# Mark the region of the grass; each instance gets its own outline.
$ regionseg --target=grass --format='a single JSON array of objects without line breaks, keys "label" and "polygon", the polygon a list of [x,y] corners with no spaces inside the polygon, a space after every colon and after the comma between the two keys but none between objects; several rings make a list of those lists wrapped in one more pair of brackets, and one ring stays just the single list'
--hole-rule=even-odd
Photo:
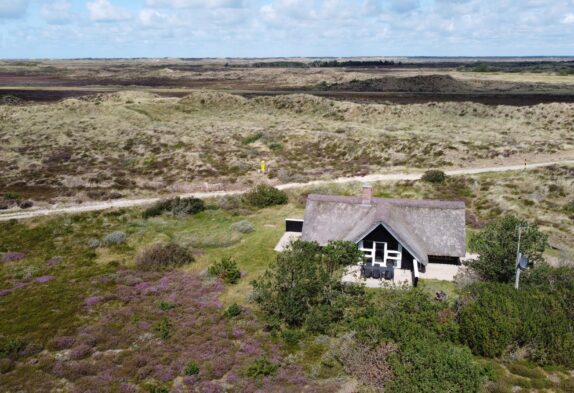
[{"label": "grass", "polygon": [[[203,190],[206,182],[222,184],[226,187],[246,188],[261,177],[257,173],[260,160],[267,161],[268,177],[280,182],[301,181],[381,172],[389,169],[446,167],[485,164],[517,157],[521,159],[574,151],[574,138],[571,134],[572,116],[569,104],[550,104],[531,107],[499,107],[468,103],[448,103],[407,105],[356,104],[303,95],[295,95],[246,99],[221,92],[194,92],[184,99],[157,97],[146,93],[125,91],[87,100],[72,99],[48,105],[0,106],[0,117],[14,120],[0,122],[0,139],[5,148],[1,162],[0,187],[6,191],[45,200],[64,194],[71,198],[88,200],[99,191],[118,192],[124,195],[141,195],[163,192],[168,189]],[[62,156],[62,149],[68,149],[68,155]]]},{"label": "grass", "polygon": [[[204,274],[208,266],[224,257],[232,257],[244,274],[236,285],[226,285],[217,296],[222,305],[216,315],[239,327],[252,311],[250,281],[265,271],[275,256],[273,248],[283,232],[285,217],[303,217],[301,195],[310,192],[339,193],[345,195],[358,194],[361,184],[329,184],[290,192],[291,204],[253,211],[247,210],[228,211],[213,208],[214,201],[207,201],[208,209],[196,215],[179,218],[166,214],[145,220],[141,218],[141,209],[127,209],[38,218],[29,221],[0,223],[0,252],[24,252],[25,259],[2,264],[0,268],[0,289],[14,288],[19,285],[23,286],[0,298],[0,332],[7,338],[44,347],[55,337],[71,335],[85,323],[97,323],[105,313],[121,307],[121,302],[115,300],[105,301],[106,295],[118,285],[108,277],[116,277],[134,268],[137,253],[156,241],[171,241],[192,248],[196,261],[178,270],[194,277]],[[439,196],[464,197],[470,210],[479,221],[488,219],[492,211],[519,212],[531,220],[535,217],[554,222],[567,219],[560,208],[571,192],[572,183],[567,176],[568,166],[508,174],[490,174],[450,180],[440,187],[420,182],[400,182],[375,184],[375,193],[398,197],[434,197]],[[525,363],[496,363],[495,391],[505,391],[515,386],[536,389],[567,387],[570,382],[563,369],[540,369]],[[327,345],[316,338],[303,335],[298,343],[289,343],[290,355],[313,378],[330,378],[340,375],[342,371],[330,352],[333,343]],[[177,297],[158,296],[149,298],[149,310],[133,316],[135,322],[152,320],[151,332],[167,342],[181,331],[179,315],[182,309]],[[525,210],[520,199],[511,199],[518,192],[539,190],[558,180],[565,194],[548,192],[544,200]],[[453,283],[434,280],[422,280],[419,286],[433,296],[439,289],[445,291],[453,303],[458,297]],[[126,233],[126,242],[91,249],[87,242],[93,238],[101,238],[118,231]],[[256,231],[238,234],[231,225],[246,219],[254,225]],[[556,239],[571,239],[572,233],[559,227],[543,226]],[[234,318],[224,318],[224,310],[235,303],[241,307],[242,313]],[[9,382],[23,377],[24,371],[38,377],[31,370],[22,368],[17,374],[11,373]],[[58,255],[60,263],[51,266],[46,263]],[[54,277],[43,284],[35,280],[43,277]],[[266,344],[285,341],[277,337]],[[96,306],[86,306],[90,298]],[[121,324],[113,328],[122,329]]]}]

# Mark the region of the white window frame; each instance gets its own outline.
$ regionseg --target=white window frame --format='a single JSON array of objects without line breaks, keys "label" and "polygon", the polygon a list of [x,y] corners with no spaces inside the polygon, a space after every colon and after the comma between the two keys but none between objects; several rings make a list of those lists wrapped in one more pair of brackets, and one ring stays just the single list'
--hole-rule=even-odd
[{"label": "white window frame", "polygon": [[370,259],[372,264],[377,263],[375,262],[376,252],[376,248],[377,244],[384,244],[384,254],[383,266],[386,266],[388,261],[392,261],[395,268],[400,269],[402,260],[402,246],[399,242],[398,251],[392,250],[388,250],[388,242],[382,242],[372,241],[373,245],[372,248],[365,248],[363,240],[361,240],[358,245],[360,251],[362,251],[365,257]]}]

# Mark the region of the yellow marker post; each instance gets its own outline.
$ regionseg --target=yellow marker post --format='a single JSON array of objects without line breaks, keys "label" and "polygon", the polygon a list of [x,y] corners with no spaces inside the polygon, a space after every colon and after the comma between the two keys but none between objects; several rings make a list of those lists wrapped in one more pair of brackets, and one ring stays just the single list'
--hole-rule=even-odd
[{"label": "yellow marker post", "polygon": [[261,168],[261,173],[265,173],[265,161],[263,160],[262,159],[260,164]]}]

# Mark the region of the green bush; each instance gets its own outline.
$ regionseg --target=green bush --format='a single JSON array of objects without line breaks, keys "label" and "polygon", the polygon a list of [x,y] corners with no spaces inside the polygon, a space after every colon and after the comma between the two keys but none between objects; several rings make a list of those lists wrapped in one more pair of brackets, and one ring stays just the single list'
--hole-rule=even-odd
[{"label": "green bush", "polygon": [[20,340],[16,339],[6,338],[0,335],[0,358],[3,358],[15,355],[26,347],[26,343]]},{"label": "green bush", "polygon": [[571,355],[574,351],[574,320],[572,316],[572,291],[568,296],[557,290],[553,292],[542,291],[525,283],[520,291],[516,291],[512,286],[494,283],[479,283],[471,286],[466,294],[458,316],[461,338],[476,354],[491,357],[501,355],[510,344],[524,348],[529,359],[541,365],[555,364],[574,368],[574,360]]},{"label": "green bush", "polygon": [[427,182],[436,184],[445,182],[447,178],[447,176],[443,171],[437,170],[428,170],[422,175],[421,180]]},{"label": "green bush", "polygon": [[540,369],[536,367],[529,367],[523,364],[518,363],[514,363],[507,366],[508,370],[513,374],[532,379],[546,379],[545,373]]},{"label": "green bush", "polygon": [[191,252],[186,248],[182,247],[175,243],[169,243],[165,244],[161,243],[157,243],[145,250],[136,257],[136,265],[140,270],[147,271],[165,271],[194,261],[194,258]]},{"label": "green bush", "polygon": [[458,316],[460,328],[460,336],[463,342],[469,346],[476,354],[488,357],[498,357],[513,343],[519,331],[520,313],[514,299],[514,288],[507,285],[491,283],[493,284],[474,285],[469,288],[468,298],[477,300],[470,300],[462,308]]},{"label": "green bush", "polygon": [[161,200],[157,202],[143,211],[142,216],[144,219],[161,215],[165,212],[169,212],[176,216],[184,216],[198,213],[205,210],[205,205],[203,200],[191,197],[189,198],[183,198],[178,197],[171,199]]},{"label": "green bush", "polygon": [[295,347],[304,336],[304,334],[301,330],[295,329],[284,329],[281,333],[281,337],[282,339],[288,347]]},{"label": "green bush", "polygon": [[[262,277],[252,282],[254,289],[254,298],[269,319],[282,322],[291,327],[298,327],[305,326],[316,332],[324,332],[329,328],[329,324],[342,319],[344,310],[351,305],[361,304],[361,298],[364,294],[364,289],[351,285],[343,285],[340,280],[340,269],[330,272],[330,267],[334,266],[343,267],[345,263],[352,264],[356,261],[346,259],[346,252],[326,254],[324,249],[315,242],[308,242],[297,240],[289,245],[285,251],[277,256],[275,261]],[[345,258],[342,260],[329,260],[333,258]],[[340,246],[339,250],[348,248]]]},{"label": "green bush", "polygon": [[170,336],[170,332],[171,324],[168,319],[167,317],[162,317],[156,324],[154,328],[159,333],[161,338],[164,340],[168,339]]},{"label": "green bush", "polygon": [[255,142],[263,137],[265,135],[261,132],[257,132],[255,133],[250,135],[242,139],[242,143],[243,145],[247,145]]},{"label": "green bush", "polygon": [[469,263],[469,267],[476,271],[484,280],[502,282],[513,282],[515,275],[516,256],[518,241],[518,227],[522,227],[521,244],[521,253],[528,257],[531,266],[543,261],[543,253],[547,244],[547,235],[539,231],[538,227],[514,216],[503,216],[485,226],[481,231],[472,235],[469,244],[471,250],[479,254],[479,258]]},{"label": "green bush", "polygon": [[163,311],[168,311],[175,308],[176,306],[175,304],[167,301],[161,301],[159,305],[159,308]]},{"label": "green bush", "polygon": [[235,303],[231,304],[226,310],[224,314],[226,318],[232,318],[240,315],[242,311],[241,307]]},{"label": "green bush", "polygon": [[439,392],[464,393],[479,392],[482,385],[486,378],[485,370],[475,360],[468,348],[460,347],[448,342],[423,339],[415,339],[405,344],[401,345],[399,353],[390,356],[390,361],[395,376],[390,383],[388,391],[396,393],[426,392],[430,393]]},{"label": "green bush", "polygon": [[224,257],[219,261],[208,267],[208,274],[212,276],[218,277],[228,284],[236,284],[241,277],[241,273],[236,262],[232,258],[228,257]]},{"label": "green bush", "polygon": [[252,364],[249,365],[246,371],[246,376],[253,378],[258,378],[275,374],[279,366],[269,361],[265,358],[260,358],[255,360]]},{"label": "green bush", "polygon": [[271,186],[263,184],[257,186],[245,194],[244,193],[243,199],[246,205],[257,208],[263,208],[272,206],[277,205],[282,205],[288,203],[288,197],[286,193]]},{"label": "green bush", "polygon": [[200,370],[199,366],[194,362],[193,361],[189,361],[184,370],[184,375],[189,376],[199,375]]}]

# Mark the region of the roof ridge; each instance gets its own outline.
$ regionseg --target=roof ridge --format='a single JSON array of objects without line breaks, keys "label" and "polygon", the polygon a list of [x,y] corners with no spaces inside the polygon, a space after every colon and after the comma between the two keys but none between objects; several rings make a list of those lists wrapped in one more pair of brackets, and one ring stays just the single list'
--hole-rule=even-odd
[{"label": "roof ridge", "polygon": [[[372,198],[373,204],[380,204],[389,203],[396,206],[405,207],[431,208],[442,209],[465,209],[465,202],[462,200],[457,201],[449,200],[421,199],[389,198]],[[362,198],[358,196],[350,196],[326,194],[309,194],[307,199],[318,201],[340,203],[363,204]]]}]

